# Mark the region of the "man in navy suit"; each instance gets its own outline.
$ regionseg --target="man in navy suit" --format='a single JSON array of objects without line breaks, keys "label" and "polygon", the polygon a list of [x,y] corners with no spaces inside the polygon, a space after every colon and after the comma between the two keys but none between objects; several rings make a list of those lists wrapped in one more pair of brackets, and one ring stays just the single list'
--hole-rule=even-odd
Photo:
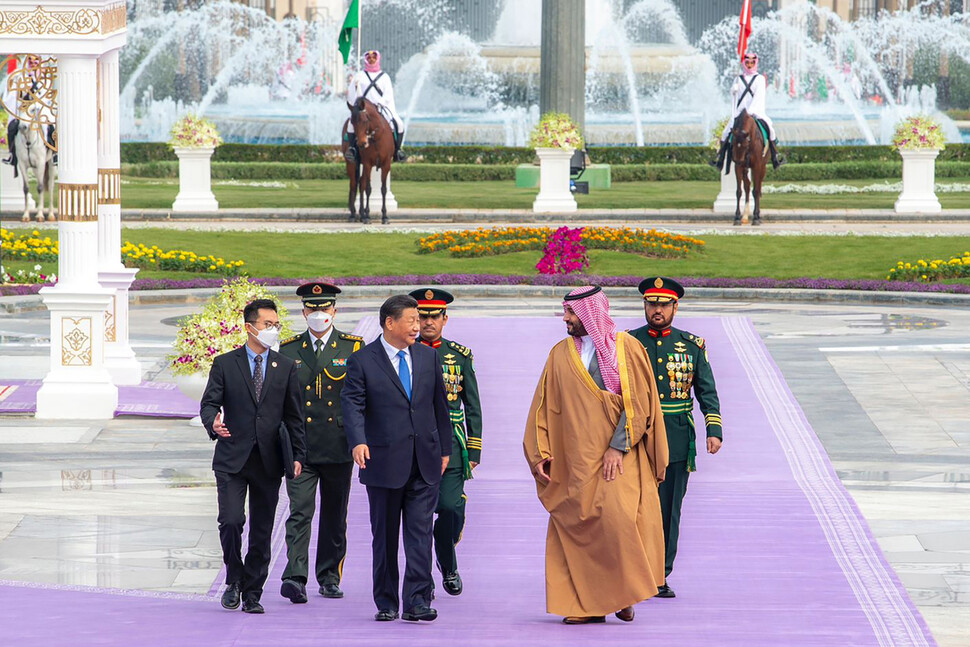
[{"label": "man in navy suit", "polygon": [[[219,533],[227,575],[222,604],[227,609],[238,609],[242,597],[242,611],[249,613],[264,613],[259,599],[267,576],[271,552],[271,539],[282,476],[288,471],[284,456],[294,461],[290,469],[299,477],[305,457],[304,426],[300,396],[300,386],[295,361],[270,349],[277,343],[280,325],[274,300],[256,299],[245,307],[243,316],[248,337],[246,345],[215,357],[200,407],[201,420],[211,439],[217,441],[212,464],[217,484]],[[249,546],[244,563],[241,552],[247,490],[250,504]],[[287,438],[281,436],[281,423],[286,425]]]},{"label": "man in navy suit", "polygon": [[395,620],[398,616],[398,537],[403,515],[404,525],[403,533],[406,561],[402,595],[404,599],[403,619],[433,621],[438,614],[431,606],[433,520],[441,476],[447,466],[451,452],[452,433],[443,379],[435,349],[416,343],[420,329],[417,301],[406,295],[396,295],[385,301],[380,310],[382,336],[349,357],[346,381],[341,396],[345,430],[360,477],[367,490],[373,539],[373,591],[378,621]]}]

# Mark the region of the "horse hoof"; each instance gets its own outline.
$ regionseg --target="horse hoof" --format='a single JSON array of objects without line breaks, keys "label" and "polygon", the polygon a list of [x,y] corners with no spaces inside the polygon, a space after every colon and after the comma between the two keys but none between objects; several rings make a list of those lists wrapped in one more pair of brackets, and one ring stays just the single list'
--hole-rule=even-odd
[{"label": "horse hoof", "polygon": [[733,222],[733,225],[736,226],[740,226],[742,223],[741,219],[742,218],[736,217]]},{"label": "horse hoof", "polygon": [[754,218],[751,223],[752,226],[760,226],[761,224],[761,219],[759,218]]},{"label": "horse hoof", "polygon": [[385,216],[383,216],[381,222],[382,225],[387,225],[389,222],[389,218]]},{"label": "horse hoof", "polygon": [[371,222],[371,221],[369,217],[365,217],[361,219],[361,223],[365,225],[369,225]]},{"label": "horse hoof", "polygon": [[348,223],[352,223],[356,221],[357,220],[355,215],[353,214],[352,214],[348,217],[347,221]]}]

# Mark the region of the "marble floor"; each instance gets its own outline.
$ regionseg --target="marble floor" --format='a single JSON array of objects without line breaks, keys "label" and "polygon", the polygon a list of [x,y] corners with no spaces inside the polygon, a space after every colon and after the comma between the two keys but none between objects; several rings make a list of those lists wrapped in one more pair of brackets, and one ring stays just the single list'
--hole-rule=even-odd
[{"label": "marble floor", "polygon": [[[743,316],[751,319],[889,560],[941,645],[970,645],[970,401],[970,312],[949,308],[691,300],[683,301],[676,325],[690,331],[690,317]],[[204,433],[185,421],[126,417],[103,423],[68,421],[46,424],[25,416],[0,418],[0,580],[46,585],[119,588],[194,596],[207,594],[222,565],[215,525],[215,496],[209,464],[212,448]],[[46,318],[42,311],[0,315],[0,379],[38,379],[47,373]],[[166,358],[177,318],[192,311],[193,304],[140,305],[132,310],[133,345],[149,379],[167,380]],[[496,344],[516,332],[503,326],[510,316],[556,316],[560,305],[556,299],[479,297],[456,302],[451,316],[494,317]],[[377,312],[379,298],[342,299],[337,326],[348,331]],[[614,316],[636,316],[640,306],[635,294],[625,301],[614,299]],[[744,428],[727,420],[725,434],[744,434]],[[296,311],[296,299],[286,301]]]}]

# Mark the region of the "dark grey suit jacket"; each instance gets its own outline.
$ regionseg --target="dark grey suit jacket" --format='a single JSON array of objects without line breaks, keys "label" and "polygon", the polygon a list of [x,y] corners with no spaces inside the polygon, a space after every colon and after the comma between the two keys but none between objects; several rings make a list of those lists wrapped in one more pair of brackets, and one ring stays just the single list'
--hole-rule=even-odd
[{"label": "dark grey suit jacket", "polygon": [[408,482],[413,458],[416,454],[422,479],[429,484],[437,484],[441,477],[441,457],[451,456],[453,436],[443,379],[436,350],[418,343],[410,347],[412,362],[412,396],[409,400],[380,340],[376,340],[349,356],[347,375],[341,394],[344,427],[350,449],[361,444],[368,445],[371,458],[360,472],[360,481],[365,485],[387,488],[401,488]]}]

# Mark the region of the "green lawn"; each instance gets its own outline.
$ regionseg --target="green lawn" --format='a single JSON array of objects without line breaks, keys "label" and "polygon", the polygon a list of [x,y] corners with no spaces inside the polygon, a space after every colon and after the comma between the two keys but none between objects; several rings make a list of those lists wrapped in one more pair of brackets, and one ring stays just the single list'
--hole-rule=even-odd
[{"label": "green lawn", "polygon": [[[332,276],[459,273],[534,274],[540,252],[526,252],[469,259],[451,258],[446,251],[428,255],[416,253],[415,234],[198,232],[163,229],[125,229],[122,240],[159,246],[162,250],[180,248],[207,255],[211,253],[229,260],[244,259],[249,276],[306,278]],[[704,277],[765,277],[778,278],[811,277],[842,279],[882,279],[897,260],[912,261],[922,258],[946,258],[970,249],[970,237],[778,236],[704,236],[706,249],[685,259],[668,260],[652,259],[617,252],[591,251],[590,273],[610,275],[640,275],[661,274]],[[180,278],[211,277],[216,275],[141,270],[139,278]],[[6,270],[32,269],[34,263],[4,262]],[[44,274],[57,268],[45,263]],[[45,230],[53,237],[57,230]]]},{"label": "green lawn", "polygon": [[[402,208],[453,208],[530,209],[537,189],[517,189],[512,182],[491,181],[473,182],[401,182],[393,182],[395,196]],[[579,208],[710,208],[719,188],[716,182],[669,181],[616,183],[608,190],[593,190],[591,195],[577,195]],[[286,181],[286,188],[214,184],[213,191],[222,208],[270,207],[281,208],[304,207],[347,207],[348,185],[346,181],[326,180]],[[828,195],[784,194],[765,195],[761,203],[764,209],[891,208],[898,195],[894,193]],[[123,206],[127,208],[170,208],[178,191],[177,180],[126,178],[122,188]],[[944,209],[970,208],[970,193],[949,193],[938,195]],[[877,180],[834,181],[834,183],[862,186],[881,182]],[[946,178],[945,183],[970,183],[970,179]],[[379,209],[379,194],[372,195],[372,210]]]}]

